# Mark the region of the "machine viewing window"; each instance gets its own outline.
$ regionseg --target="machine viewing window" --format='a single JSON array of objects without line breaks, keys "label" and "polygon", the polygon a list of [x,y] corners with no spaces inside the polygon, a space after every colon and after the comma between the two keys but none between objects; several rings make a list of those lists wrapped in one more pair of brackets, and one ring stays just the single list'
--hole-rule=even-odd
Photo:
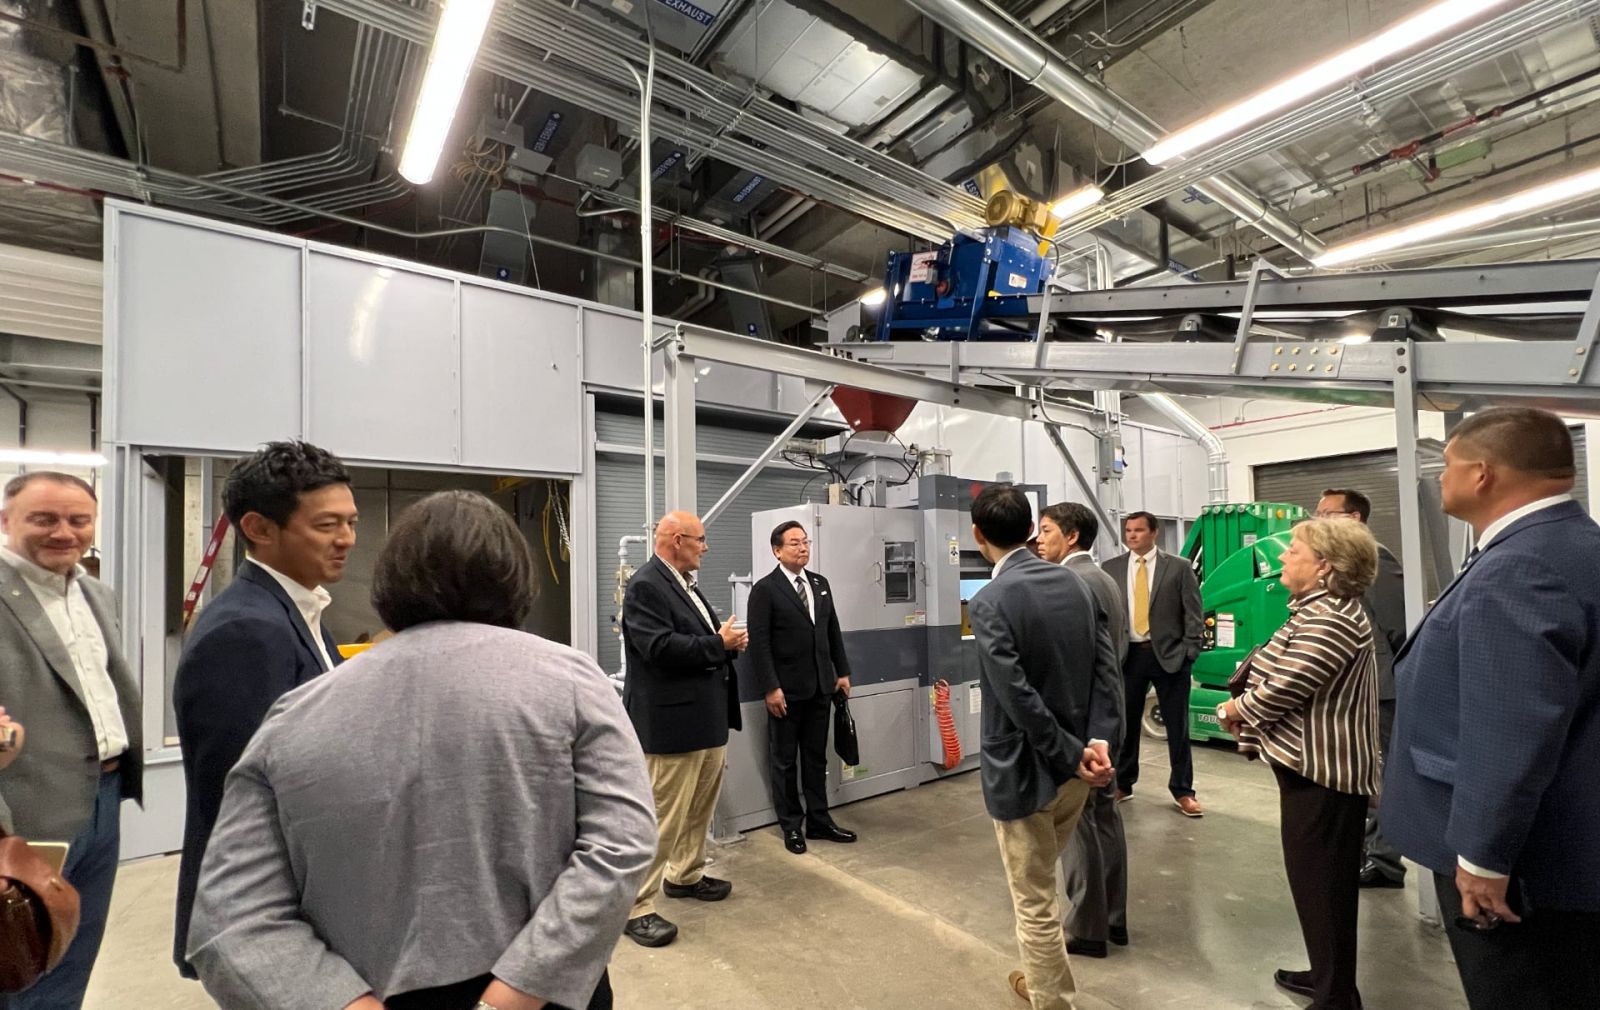
[{"label": "machine viewing window", "polygon": [[916,569],[914,541],[885,542],[883,564],[885,596],[885,603],[916,602],[915,573]]}]

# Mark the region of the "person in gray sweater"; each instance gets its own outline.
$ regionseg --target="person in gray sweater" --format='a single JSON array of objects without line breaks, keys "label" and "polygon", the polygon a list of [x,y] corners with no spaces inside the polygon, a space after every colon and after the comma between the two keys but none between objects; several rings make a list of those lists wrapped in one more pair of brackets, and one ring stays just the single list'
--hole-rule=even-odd
[{"label": "person in gray sweater", "polygon": [[394,525],[377,563],[372,602],[396,636],[279,699],[228,778],[222,808],[203,862],[187,952],[210,996],[229,1010],[514,1010],[612,1007],[606,965],[655,850],[657,825],[642,750],[611,683],[589,656],[517,630],[532,606],[532,567],[527,546],[510,516],[481,494],[455,491],[432,494],[407,510]]}]

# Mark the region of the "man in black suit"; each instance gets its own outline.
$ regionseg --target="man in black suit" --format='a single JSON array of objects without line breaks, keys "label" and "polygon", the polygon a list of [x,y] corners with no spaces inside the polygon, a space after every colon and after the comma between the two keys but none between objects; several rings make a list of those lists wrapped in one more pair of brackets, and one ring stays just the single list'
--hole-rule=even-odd
[{"label": "man in black suit", "polygon": [[[1399,559],[1380,542],[1378,571],[1375,581],[1363,596],[1363,603],[1373,629],[1374,649],[1378,678],[1380,752],[1386,756],[1389,751],[1395,715],[1394,660],[1408,633],[1405,612],[1403,572]],[[1365,857],[1360,873],[1360,885],[1365,888],[1403,888],[1405,871],[1401,855],[1382,835],[1375,807],[1368,810],[1364,848]],[[1317,518],[1356,518],[1366,525],[1371,513],[1371,500],[1360,492],[1348,489],[1330,489],[1323,492],[1315,511]]]},{"label": "man in black suit", "polygon": [[357,512],[347,472],[338,459],[317,446],[293,441],[270,443],[235,467],[223,485],[224,511],[248,553],[233,582],[201,611],[185,644],[174,680],[174,703],[187,787],[185,828],[177,894],[174,959],[184,977],[197,978],[185,957],[190,915],[203,856],[222,802],[226,777],[277,698],[341,662],[334,639],[320,619],[331,598],[324,586],[339,581],[356,538]]},{"label": "man in black suit", "polygon": [[1128,514],[1123,523],[1124,541],[1129,551],[1107,561],[1103,567],[1125,589],[1129,624],[1129,647],[1123,667],[1126,711],[1123,745],[1118,751],[1117,800],[1129,799],[1139,775],[1139,752],[1143,712],[1149,688],[1154,685],[1167,736],[1170,764],[1169,789],[1180,812],[1189,817],[1201,817],[1204,810],[1195,795],[1189,733],[1189,706],[1191,670],[1203,640],[1203,621],[1198,581],[1188,560],[1159,550],[1155,544],[1160,522],[1152,513],[1141,511]]},{"label": "man in black suit", "polygon": [[1031,508],[1024,494],[1010,486],[993,486],[980,493],[971,506],[974,537],[985,558],[994,564],[993,580],[977,592],[969,603],[969,618],[977,647],[982,698],[981,782],[986,808],[993,819],[1014,907],[1018,945],[1025,969],[1008,977],[1013,992],[1037,1010],[1071,1010],[1074,990],[1057,895],[1057,859],[1071,837],[1091,789],[1109,785],[1114,773],[1108,749],[1119,723],[1116,688],[1119,675],[1109,621],[1082,579],[1068,568],[1033,556],[1024,546],[1031,529]]},{"label": "man in black suit", "polygon": [[[826,578],[807,570],[810,542],[804,526],[792,520],[776,526],[769,539],[779,566],[753,586],[749,599],[750,660],[768,710],[770,784],[775,809],[788,851],[803,855],[807,838],[849,843],[858,840],[856,835],[835,825],[829,815],[826,791],[826,754],[832,699],[837,691],[849,696],[850,671],[837,614]],[[803,834],[801,796],[796,784],[796,751],[798,747],[805,802]]]},{"label": "man in black suit", "polygon": [[625,590],[622,622],[626,667],[623,701],[643,748],[652,785],[659,828],[657,852],[625,927],[626,935],[644,947],[663,947],[676,939],[678,927],[654,912],[658,890],[668,897],[720,902],[731,893],[731,883],[704,875],[706,838],[723,776],[729,730],[742,729],[733,659],[748,644],[749,634],[734,626],[734,615],[718,625],[715,611],[693,580],[708,546],[702,522],[691,513],[678,511],[664,515],[655,528],[654,556],[634,573]]}]

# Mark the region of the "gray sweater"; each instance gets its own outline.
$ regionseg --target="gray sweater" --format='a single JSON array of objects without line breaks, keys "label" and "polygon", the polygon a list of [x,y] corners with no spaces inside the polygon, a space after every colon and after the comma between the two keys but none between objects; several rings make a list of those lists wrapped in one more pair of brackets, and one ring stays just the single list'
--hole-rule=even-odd
[{"label": "gray sweater", "polygon": [[529,634],[477,624],[439,623],[412,628],[280,699],[229,776],[224,803],[204,860],[188,943],[189,957],[213,999],[230,1010],[330,1010],[371,991],[381,998],[492,974],[516,988],[564,1006],[586,1006],[616,941],[657,844],[652,796],[640,746],[611,684],[588,656]]}]

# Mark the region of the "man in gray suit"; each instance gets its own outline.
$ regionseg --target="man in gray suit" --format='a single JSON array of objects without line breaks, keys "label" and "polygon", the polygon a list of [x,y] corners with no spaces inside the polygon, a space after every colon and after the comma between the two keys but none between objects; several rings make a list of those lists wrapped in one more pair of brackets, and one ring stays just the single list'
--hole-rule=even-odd
[{"label": "man in gray suit", "polygon": [[1072,1010],[1075,986],[1068,961],[1057,895],[1056,861],[1072,835],[1091,788],[1109,786],[1114,773],[1108,750],[1120,719],[1114,687],[1119,676],[1109,624],[1083,580],[1069,570],[1034,556],[1024,547],[1032,528],[1029,500],[1013,486],[993,486],[978,494],[971,507],[974,537],[985,558],[994,564],[993,580],[974,595],[968,608],[977,650],[983,703],[980,775],[986,809],[993,818],[1013,903],[1023,971],[1013,971],[1008,980],[1013,992],[1037,1010]]},{"label": "man in gray suit", "polygon": [[[1407,637],[1402,566],[1395,555],[1380,543],[1378,572],[1374,583],[1363,596],[1363,603],[1372,624],[1379,689],[1379,736],[1381,754],[1388,753],[1395,718],[1396,698],[1394,674],[1394,658]],[[1376,807],[1367,814],[1364,862],[1360,872],[1360,885],[1367,888],[1403,888],[1406,871],[1400,854],[1381,834]],[[1366,525],[1371,513],[1371,499],[1357,491],[1346,489],[1329,489],[1324,492],[1315,509],[1317,518],[1356,518]]]},{"label": "man in gray suit", "polygon": [[[1092,790],[1077,828],[1060,860],[1069,907],[1064,921],[1068,953],[1101,958],[1108,956],[1108,942],[1127,946],[1127,852],[1124,828],[1112,786]],[[1127,653],[1127,622],[1124,615],[1121,588],[1094,561],[1090,553],[1100,525],[1092,511],[1079,503],[1061,503],[1048,506],[1041,513],[1038,541],[1044,560],[1063,565],[1083,579],[1096,601],[1111,632],[1119,671]],[[1124,713],[1123,685],[1119,674],[1114,683],[1115,709],[1119,717],[1118,729],[1106,738],[1112,745],[1110,758],[1116,764],[1116,747],[1121,745],[1120,720]]]},{"label": "man in gray suit", "polygon": [[1123,668],[1126,719],[1122,749],[1118,751],[1117,800],[1130,798],[1139,774],[1138,764],[1142,715],[1148,690],[1153,684],[1166,731],[1170,763],[1169,789],[1180,812],[1189,817],[1202,817],[1203,809],[1195,795],[1189,733],[1189,701],[1192,665],[1200,650],[1204,633],[1198,581],[1188,560],[1159,550],[1155,545],[1160,520],[1147,511],[1130,512],[1123,520],[1124,542],[1130,550],[1102,566],[1126,592],[1130,644]]},{"label": "man in gray suit", "polygon": [[0,551],[0,663],[6,710],[30,730],[27,748],[0,776],[0,791],[17,833],[32,840],[71,842],[63,875],[80,894],[80,927],[59,966],[23,994],[0,998],[3,1010],[75,1010],[80,1007],[104,932],[119,857],[119,809],[122,799],[141,800],[143,761],[139,690],[121,650],[114,595],[107,586],[84,574],[78,562],[94,538],[97,504],[92,487],[75,476],[35,471],[8,482],[0,521],[7,543]]}]

